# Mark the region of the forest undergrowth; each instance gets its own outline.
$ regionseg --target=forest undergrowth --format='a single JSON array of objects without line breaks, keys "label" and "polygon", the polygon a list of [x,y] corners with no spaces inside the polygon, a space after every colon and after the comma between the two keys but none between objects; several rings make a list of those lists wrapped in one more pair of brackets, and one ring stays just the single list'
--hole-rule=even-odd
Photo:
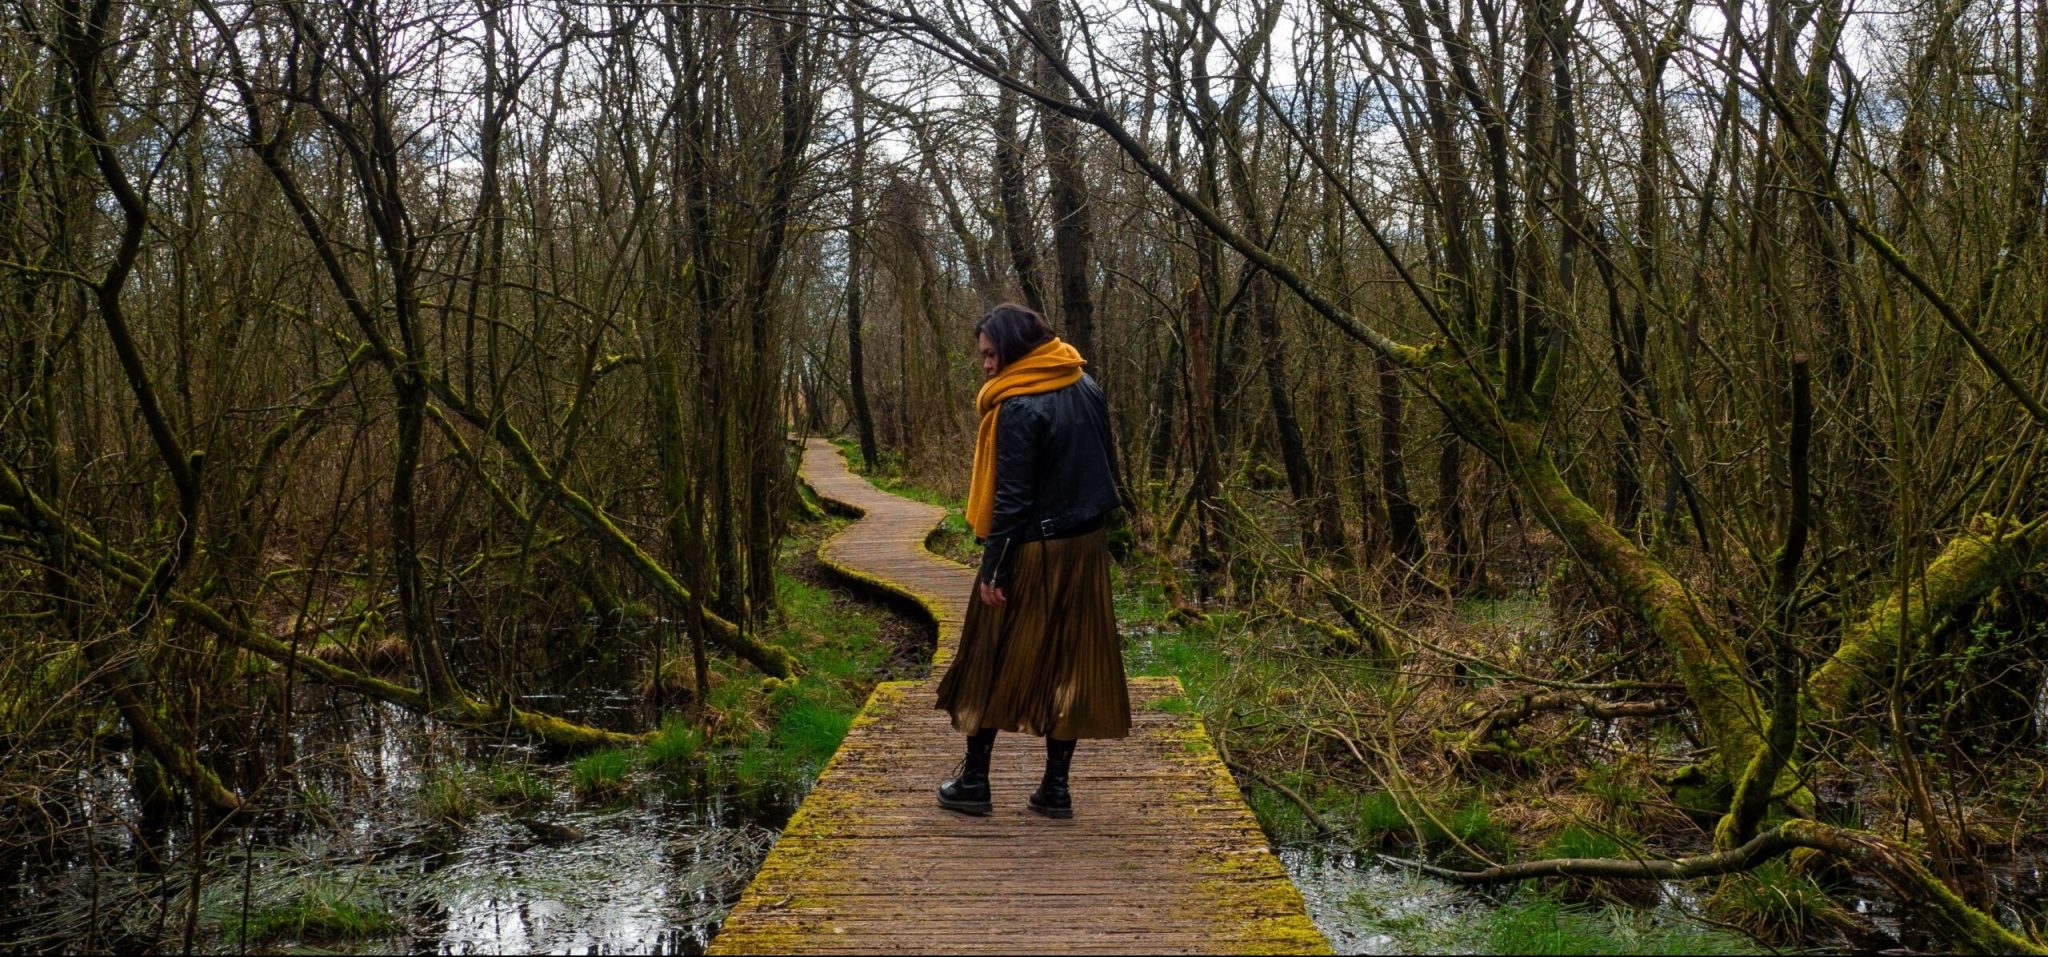
[{"label": "forest undergrowth", "polygon": [[[1331,585],[1278,551],[1248,549],[1235,603],[1204,612],[1171,603],[1159,583],[1181,573],[1170,566],[1138,571],[1124,621],[1137,632],[1134,667],[1178,675],[1232,763],[1270,834],[1282,841],[1320,840],[1393,866],[1462,872],[1542,859],[1676,859],[1710,852],[1731,795],[1702,770],[1703,757],[1664,658],[1547,534],[1518,528],[1521,562],[1494,560],[1490,595],[1450,601],[1425,589],[1337,585],[1374,595],[1353,608],[1318,591]],[[1638,925],[1586,919],[1588,905],[1644,912],[1677,907],[1690,928],[1711,927],[1768,948],[1943,948],[1948,937],[1912,900],[1820,857],[1800,855],[1723,877],[1688,882],[1546,876],[1496,887],[1478,925],[1424,932],[1408,942],[1421,948],[1507,947],[1500,952],[1540,952],[1549,948],[1517,934],[1543,932],[1564,952],[1598,952],[1596,928]],[[2021,927],[2040,926],[2044,915],[2034,873],[2048,846],[2048,818],[2039,799],[2044,764],[2040,751],[1961,730],[1962,677],[2005,636],[1982,624],[1939,666],[1952,672],[1911,716],[1955,753],[1935,787],[1979,870],[1955,878],[1977,892],[1980,905]],[[1819,821],[1917,843],[1910,795],[1881,735],[1828,732],[1834,746],[1805,770]],[[1674,952],[1727,947],[1679,928]],[[1655,953],[1658,943],[1639,939],[1615,946]],[[1360,618],[1388,633],[1371,639],[1359,633]]]},{"label": "forest undergrowth", "polygon": [[[1241,540],[1226,593],[1198,603],[1188,596],[1195,568],[1130,549],[1117,569],[1116,600],[1129,674],[1178,677],[1186,693],[1152,706],[1200,716],[1273,844],[1432,882],[1431,868],[1461,871],[1542,859],[1671,859],[1707,852],[1730,797],[1699,770],[1704,756],[1664,675],[1671,662],[1633,635],[1628,619],[1541,528],[1506,528],[1483,595],[1451,600],[1444,585],[1377,568],[1338,581],[1279,540],[1294,519],[1282,502],[1239,486]],[[1416,895],[1426,906],[1401,906],[1401,894],[1355,893],[1316,919],[1384,949],[1423,953],[1745,953],[1819,949],[1942,948],[1944,930],[1883,886],[1816,857],[1800,856],[1731,876],[1687,881],[1554,877]],[[2038,790],[2048,760],[2001,748],[1995,774],[1943,778],[1964,831],[1983,855],[1972,885],[2022,927],[2048,918],[2035,872],[2048,854],[2048,814]],[[1907,796],[1883,767],[1883,743],[1865,740],[1858,759],[1813,768],[1822,821],[1912,839]],[[959,499],[894,462],[871,479],[897,493],[958,510]],[[1982,625],[1947,666],[1960,675],[2010,637]],[[1955,699],[1915,717],[1939,724]],[[1988,757],[1992,744],[1955,742]],[[932,536],[935,549],[950,543],[944,526]],[[1382,643],[1400,648],[1397,657],[1372,653]],[[1361,622],[1390,634],[1360,635]],[[977,557],[955,546],[957,561]]]}]

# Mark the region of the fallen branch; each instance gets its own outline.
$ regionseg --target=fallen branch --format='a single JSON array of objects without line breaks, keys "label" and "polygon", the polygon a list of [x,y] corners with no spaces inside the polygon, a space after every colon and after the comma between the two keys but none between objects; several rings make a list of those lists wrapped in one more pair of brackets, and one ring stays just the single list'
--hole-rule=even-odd
[{"label": "fallen branch", "polygon": [[1251,767],[1240,762],[1226,758],[1225,763],[1231,771],[1247,775],[1263,786],[1279,794],[1297,806],[1321,835],[1327,836],[1341,834],[1341,830],[1331,824],[1308,801],[1293,790]]},{"label": "fallen branch", "polygon": [[1551,692],[1537,695],[1521,695],[1492,707],[1477,718],[1478,726],[1465,740],[1466,748],[1478,746],[1494,735],[1520,726],[1539,714],[1577,712],[1591,718],[1610,720],[1625,718],[1645,718],[1666,716],[1680,712],[1680,705],[1664,700],[1634,701],[1609,701],[1589,694],[1573,692]]}]

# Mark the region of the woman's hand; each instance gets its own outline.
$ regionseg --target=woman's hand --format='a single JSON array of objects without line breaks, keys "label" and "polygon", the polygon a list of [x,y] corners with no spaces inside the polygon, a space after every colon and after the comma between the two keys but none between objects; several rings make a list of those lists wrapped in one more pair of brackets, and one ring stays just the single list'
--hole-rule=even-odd
[{"label": "woman's hand", "polygon": [[978,582],[978,590],[980,598],[984,604],[997,607],[1006,604],[1007,597],[1003,588],[991,586],[987,581]]}]

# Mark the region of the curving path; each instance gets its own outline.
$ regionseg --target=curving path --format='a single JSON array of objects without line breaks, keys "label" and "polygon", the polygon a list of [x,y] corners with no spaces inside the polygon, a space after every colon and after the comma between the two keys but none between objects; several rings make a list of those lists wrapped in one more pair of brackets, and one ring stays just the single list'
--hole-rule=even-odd
[{"label": "curving path", "polygon": [[[1329,953],[1197,718],[1158,707],[1182,693],[1175,678],[1133,678],[1134,727],[1130,739],[1080,744],[1073,772],[1076,818],[1051,822],[1025,810],[1025,797],[1036,785],[1044,754],[1039,739],[1000,735],[991,776],[998,810],[988,818],[957,815],[937,808],[931,791],[956,768],[964,743],[933,704],[936,678],[878,684],[851,730],[711,944],[711,953]],[[882,492],[849,471],[836,446],[813,438],[805,449],[801,477],[823,498],[860,509],[864,516],[822,544],[818,557],[837,571],[915,599],[938,623],[937,667],[942,668],[957,645],[974,572],[922,548],[944,510]]]}]

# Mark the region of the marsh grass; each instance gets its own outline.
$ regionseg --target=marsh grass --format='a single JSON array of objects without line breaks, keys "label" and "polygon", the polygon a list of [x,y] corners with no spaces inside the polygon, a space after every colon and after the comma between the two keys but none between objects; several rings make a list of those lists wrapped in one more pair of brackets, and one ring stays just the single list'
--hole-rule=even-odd
[{"label": "marsh grass", "polygon": [[290,942],[305,944],[349,944],[389,937],[402,931],[401,911],[406,905],[406,886],[417,881],[388,868],[338,866],[317,870],[302,866],[311,850],[302,848],[297,851],[265,856],[271,863],[293,865],[261,869],[246,901],[241,897],[239,881],[209,883],[200,900],[200,917],[223,944],[238,945],[245,941],[252,949]]},{"label": "marsh grass", "polygon": [[489,810],[519,807],[547,799],[551,792],[550,784],[531,769],[514,765],[495,765],[484,769],[458,764],[448,764],[440,767],[426,778],[421,789],[422,809],[427,818],[438,823],[458,826],[468,823]]},{"label": "marsh grass", "polygon": [[615,799],[625,794],[627,777],[634,762],[634,754],[628,750],[616,748],[604,748],[589,753],[573,761],[570,766],[570,780],[572,791],[580,800],[599,801]]},{"label": "marsh grass", "polygon": [[[396,923],[392,913],[379,902],[316,891],[312,891],[293,901],[252,911],[246,925],[246,938],[251,941],[273,941],[286,939],[334,942],[364,940],[389,933]],[[230,935],[243,936],[240,928],[231,928]]]},{"label": "marsh grass", "polygon": [[645,765],[659,771],[672,773],[689,769],[698,762],[704,746],[704,732],[698,725],[683,716],[673,716],[666,720],[658,733],[641,748],[640,757]]},{"label": "marsh grass", "polygon": [[1477,920],[1469,936],[1477,951],[1502,954],[1570,955],[1577,954],[1756,954],[1757,948],[1739,936],[1688,925],[1660,923],[1635,910],[1622,907],[1583,907],[1543,898],[1523,903],[1510,903]]},{"label": "marsh grass", "polygon": [[431,820],[442,824],[457,825],[468,823],[482,811],[484,805],[470,786],[469,776],[462,768],[446,769],[428,778],[422,789],[421,798],[425,815]]},{"label": "marsh grass", "polygon": [[486,794],[493,805],[501,808],[522,806],[547,800],[552,795],[552,789],[548,782],[528,768],[515,766],[500,766],[489,769],[484,780]]},{"label": "marsh grass", "polygon": [[[1595,763],[1576,774],[1541,776],[1460,764],[1445,747],[1428,760],[1392,764],[1382,746],[1391,736],[1412,742],[1454,743],[1471,718],[1458,708],[1495,684],[1475,673],[1455,684],[1395,676],[1380,662],[1323,653],[1323,636],[1276,619],[1212,612],[1195,621],[1171,613],[1164,588],[1135,574],[1120,579],[1117,608],[1131,674],[1178,676],[1185,694],[1156,703],[1155,709],[1200,714],[1213,735],[1223,734],[1232,754],[1306,800],[1337,831],[1336,844],[1463,867],[1535,857],[1625,857],[1640,850],[1640,833],[1684,819],[1655,781],[1650,763]],[[1568,953],[1751,953],[1756,944],[1736,933],[1715,929],[1668,907],[1643,908],[1657,900],[1657,888],[1546,882],[1508,891],[1505,899],[1471,896],[1466,905],[1417,913],[1412,907],[1316,914],[1341,926],[1393,938],[1395,952]],[[1463,603],[1431,624],[1433,639],[1479,652],[1542,630],[1544,607],[1527,596]],[[1292,799],[1242,774],[1238,781],[1268,837],[1275,845],[1330,842]],[[1443,674],[1448,665],[1411,663],[1409,667]]]},{"label": "marsh grass", "polygon": [[1631,851],[1633,842],[1625,842],[1613,834],[1578,825],[1569,825],[1545,841],[1538,850],[1538,856],[1545,858],[1608,858],[1624,856]]},{"label": "marsh grass", "polygon": [[1177,714],[1189,714],[1196,713],[1196,707],[1183,695],[1173,695],[1152,700],[1144,706],[1148,709],[1164,713]]},{"label": "marsh grass", "polygon": [[[893,650],[881,631],[884,614],[832,590],[784,573],[777,578],[780,615],[769,638],[805,663],[804,673],[793,680],[764,682],[732,680],[714,686],[710,706],[724,716],[720,734],[702,744],[722,748],[714,770],[746,787],[802,784],[817,773],[838,748],[876,679],[886,667]],[[815,548],[815,542],[798,539],[785,547]]]},{"label": "marsh grass", "polygon": [[[1392,794],[1384,791],[1374,791],[1356,796],[1352,802],[1349,816],[1353,823],[1354,832],[1362,836],[1379,836],[1409,833],[1413,827],[1409,814]],[[1336,795],[1328,795],[1325,800],[1336,800]]]},{"label": "marsh grass", "polygon": [[1625,758],[1591,764],[1580,775],[1579,790],[1594,800],[1603,819],[1622,827],[1650,829],[1657,825],[1674,823],[1683,812],[1665,797],[1665,789],[1655,781],[1650,767],[1646,762]]},{"label": "marsh grass", "polygon": [[1843,922],[1844,916],[1826,892],[1813,878],[1795,871],[1781,859],[1768,862],[1749,872],[1724,879],[1709,900],[1709,909],[1714,915],[1763,939],[1784,942],[1799,942]]}]

